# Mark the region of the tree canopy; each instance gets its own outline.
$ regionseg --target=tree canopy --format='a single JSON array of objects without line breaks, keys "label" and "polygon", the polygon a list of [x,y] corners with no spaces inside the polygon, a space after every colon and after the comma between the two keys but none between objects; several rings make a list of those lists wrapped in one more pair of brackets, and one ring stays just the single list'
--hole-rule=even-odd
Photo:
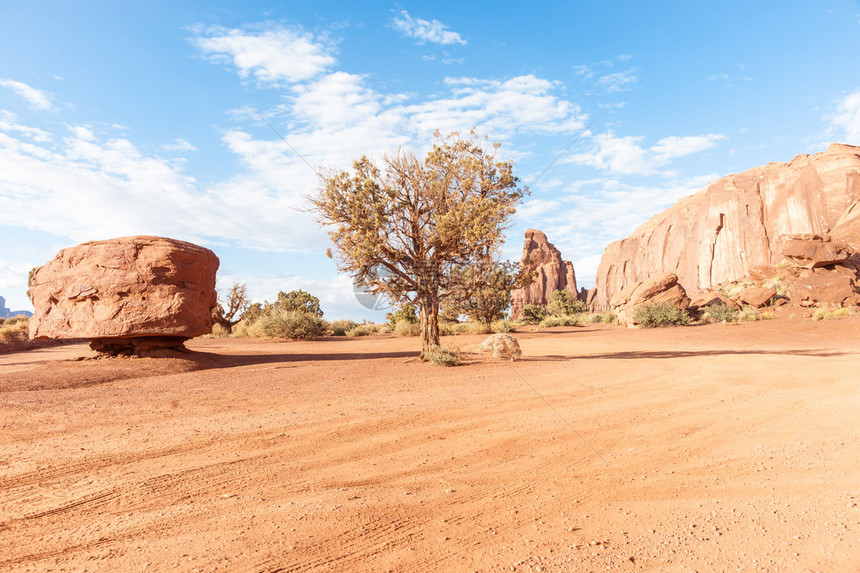
[{"label": "tree canopy", "polygon": [[444,137],[437,132],[434,147],[422,161],[409,151],[402,150],[384,158],[381,168],[365,157],[354,162],[352,171],[334,171],[324,176],[319,191],[310,198],[319,223],[328,227],[333,246],[328,254],[336,260],[339,271],[352,275],[355,281],[369,292],[386,295],[395,303],[413,303],[419,307],[423,356],[439,345],[438,313],[440,300],[452,295],[453,268],[479,265],[497,256],[509,220],[527,189],[521,188],[510,161],[498,161],[495,156],[500,146],[478,137],[474,130],[465,139],[456,132]]}]

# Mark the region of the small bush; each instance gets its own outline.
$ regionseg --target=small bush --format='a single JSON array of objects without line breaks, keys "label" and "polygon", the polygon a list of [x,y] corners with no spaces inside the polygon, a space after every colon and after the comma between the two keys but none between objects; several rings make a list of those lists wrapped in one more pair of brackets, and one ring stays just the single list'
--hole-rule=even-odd
[{"label": "small bush", "polygon": [[212,338],[222,338],[229,337],[230,334],[225,327],[218,323],[214,323],[210,334],[205,336]]},{"label": "small bush", "polygon": [[760,316],[757,310],[749,306],[745,306],[742,310],[738,312],[737,316],[737,320],[742,322],[745,321],[756,321],[760,319]]},{"label": "small bush", "polygon": [[378,325],[372,324],[361,324],[349,329],[345,334],[350,337],[358,337],[371,335],[376,334],[379,330]]},{"label": "small bush", "polygon": [[538,324],[547,317],[547,313],[546,309],[537,305],[529,304],[524,306],[521,317],[521,322],[528,324]]},{"label": "small bush", "polygon": [[326,329],[324,321],[314,313],[307,312],[272,309],[259,317],[247,327],[247,331],[250,336],[261,338],[281,338],[307,340],[324,334]]},{"label": "small bush", "polygon": [[567,316],[579,314],[586,311],[586,305],[582,301],[578,300],[574,294],[565,290],[554,290],[550,296],[550,301],[546,308],[548,314],[554,316]]},{"label": "small bush", "polygon": [[841,318],[845,316],[851,315],[854,313],[848,308],[839,308],[834,310],[822,309],[816,309],[813,314],[812,319],[815,320],[832,320]]},{"label": "small bush", "polygon": [[588,314],[583,316],[583,321],[590,324],[595,323],[603,323],[610,324],[615,321],[615,317],[609,309],[600,313],[594,313]]},{"label": "small bush", "polygon": [[493,322],[491,326],[494,333],[507,333],[512,331],[514,327],[513,321],[508,320],[504,319],[502,320],[498,320]]},{"label": "small bush", "polygon": [[769,320],[777,318],[775,312],[769,311],[761,313],[760,318],[763,320]]},{"label": "small bush", "polygon": [[716,303],[707,307],[703,314],[703,319],[707,322],[718,322],[729,323],[737,320],[738,315],[738,311],[722,303]]},{"label": "small bush", "polygon": [[432,363],[436,365],[449,367],[458,365],[460,363],[461,353],[459,349],[441,346],[439,346],[426,354],[425,358]]},{"label": "small bush", "polygon": [[469,333],[486,328],[480,323],[440,323],[439,326],[440,335],[444,336]]},{"label": "small bush", "polygon": [[541,321],[539,325],[546,328],[560,326],[576,326],[580,324],[581,320],[581,315],[567,315],[563,316],[550,316]]},{"label": "small bush", "polygon": [[330,323],[328,329],[329,333],[333,336],[346,336],[349,331],[354,328],[359,324],[351,320],[337,320]]},{"label": "small bush", "polygon": [[634,320],[642,326],[647,328],[676,326],[680,326],[688,324],[690,320],[690,316],[687,311],[674,305],[659,302],[646,304],[637,309],[634,313]]},{"label": "small bush", "polygon": [[418,336],[420,333],[420,324],[402,320],[404,321],[399,321],[395,324],[394,329],[395,335],[401,337],[410,336]]}]

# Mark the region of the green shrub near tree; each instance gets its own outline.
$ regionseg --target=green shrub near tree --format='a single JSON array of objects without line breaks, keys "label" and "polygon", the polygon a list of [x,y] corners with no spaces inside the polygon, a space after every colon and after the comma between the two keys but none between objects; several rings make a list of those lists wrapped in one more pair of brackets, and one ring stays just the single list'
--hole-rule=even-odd
[{"label": "green shrub near tree", "polygon": [[687,325],[690,321],[690,316],[687,311],[677,306],[666,303],[657,302],[645,304],[634,311],[634,320],[640,325],[647,328],[659,327],[678,326]]},{"label": "green shrub near tree", "polygon": [[545,308],[541,306],[532,304],[526,304],[523,308],[520,318],[521,321],[528,324],[538,324],[547,317],[547,312]]}]

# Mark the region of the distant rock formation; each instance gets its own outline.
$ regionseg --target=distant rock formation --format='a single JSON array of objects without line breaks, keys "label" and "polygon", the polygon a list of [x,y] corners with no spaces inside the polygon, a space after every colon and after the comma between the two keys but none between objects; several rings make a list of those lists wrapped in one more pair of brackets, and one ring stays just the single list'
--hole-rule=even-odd
[{"label": "distant rock formation", "polygon": [[89,338],[94,349],[111,354],[137,354],[159,348],[182,348],[184,340],[210,332],[213,323],[211,312],[216,305],[215,276],[220,261],[211,250],[186,242],[152,236],[136,236],[86,243],[60,251],[53,260],[36,270],[30,283],[30,295],[36,312],[30,323],[30,339]]},{"label": "distant rock formation", "polygon": [[[673,272],[688,293],[695,296],[722,284],[741,279],[758,265],[779,265],[790,254],[783,255],[783,248],[792,236],[801,234],[826,235],[856,251],[860,250],[860,147],[833,143],[825,152],[797,156],[788,163],[772,163],[715,181],[696,194],[683,199],[641,226],[628,238],[610,244],[603,255],[597,274],[593,309],[605,309],[615,293],[658,272]],[[845,252],[834,252],[823,246],[824,251],[810,254],[813,266],[831,264],[844,256]]]},{"label": "distant rock formation", "polygon": [[32,312],[24,310],[18,310],[14,311],[5,306],[6,305],[6,301],[4,297],[0,296],[0,319],[4,318],[8,318],[16,316],[32,316]]},{"label": "distant rock formation", "polygon": [[530,229],[525,231],[525,239],[520,266],[535,272],[533,281],[530,285],[514,291],[511,309],[511,317],[515,319],[520,316],[525,305],[531,304],[538,305],[545,305],[549,303],[550,295],[556,290],[566,290],[572,293],[575,297],[579,297],[574,269],[571,262],[562,260],[561,253],[555,246],[548,242],[546,235],[538,230]]},{"label": "distant rock formation", "polygon": [[683,309],[688,308],[691,302],[682,286],[678,282],[678,277],[672,273],[657,273],[646,279],[628,286],[613,295],[610,301],[610,308],[618,323],[630,327],[637,326],[636,311],[644,305],[654,303],[661,303],[673,305]]}]

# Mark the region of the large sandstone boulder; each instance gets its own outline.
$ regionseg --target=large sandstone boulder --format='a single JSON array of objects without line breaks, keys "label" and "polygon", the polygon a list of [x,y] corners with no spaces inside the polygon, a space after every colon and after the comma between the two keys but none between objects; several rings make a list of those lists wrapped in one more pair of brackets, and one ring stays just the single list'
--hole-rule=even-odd
[{"label": "large sandstone boulder", "polygon": [[213,322],[211,312],[217,302],[214,279],[220,262],[211,250],[186,242],[151,236],[137,236],[92,242],[61,250],[53,260],[36,270],[30,284],[30,296],[36,310],[30,324],[30,339],[51,339],[84,338],[93,339],[92,348],[110,353],[130,352],[157,347],[181,347],[184,340],[210,332]]},{"label": "large sandstone boulder", "polygon": [[835,270],[828,270],[800,279],[792,284],[790,294],[792,301],[803,306],[809,306],[819,303],[825,303],[839,306],[847,301],[854,301],[856,293],[852,279],[852,275],[843,271]]},{"label": "large sandstone boulder", "polygon": [[672,273],[657,273],[640,282],[628,286],[614,294],[610,302],[610,308],[618,323],[627,326],[636,326],[637,322],[635,318],[636,311],[644,305],[654,303],[663,303],[673,305],[683,309],[689,308],[691,302],[684,289],[678,282],[678,276]]},{"label": "large sandstone boulder", "polygon": [[534,272],[534,277],[532,283],[525,287],[515,290],[512,295],[511,317],[515,319],[520,316],[525,305],[529,304],[540,305],[545,305],[549,303],[550,295],[556,290],[566,290],[572,293],[575,297],[579,297],[574,269],[571,262],[562,260],[561,253],[555,246],[548,242],[546,235],[538,230],[528,229],[525,233],[525,239],[520,266]]},{"label": "large sandstone boulder", "polygon": [[779,265],[783,260],[783,248],[792,237],[799,234],[826,235],[857,250],[860,246],[860,147],[834,143],[824,153],[797,156],[789,163],[772,163],[720,179],[654,217],[625,239],[610,244],[603,255],[596,277],[595,309],[605,309],[613,294],[658,272],[670,271],[678,275],[680,284],[694,296],[717,286],[744,278],[758,265]]},{"label": "large sandstone boulder", "polygon": [[797,267],[810,269],[844,263],[852,254],[852,249],[845,244],[832,242],[829,236],[823,237],[816,235],[802,235],[789,238],[785,243],[782,250],[784,257],[792,264]]}]

